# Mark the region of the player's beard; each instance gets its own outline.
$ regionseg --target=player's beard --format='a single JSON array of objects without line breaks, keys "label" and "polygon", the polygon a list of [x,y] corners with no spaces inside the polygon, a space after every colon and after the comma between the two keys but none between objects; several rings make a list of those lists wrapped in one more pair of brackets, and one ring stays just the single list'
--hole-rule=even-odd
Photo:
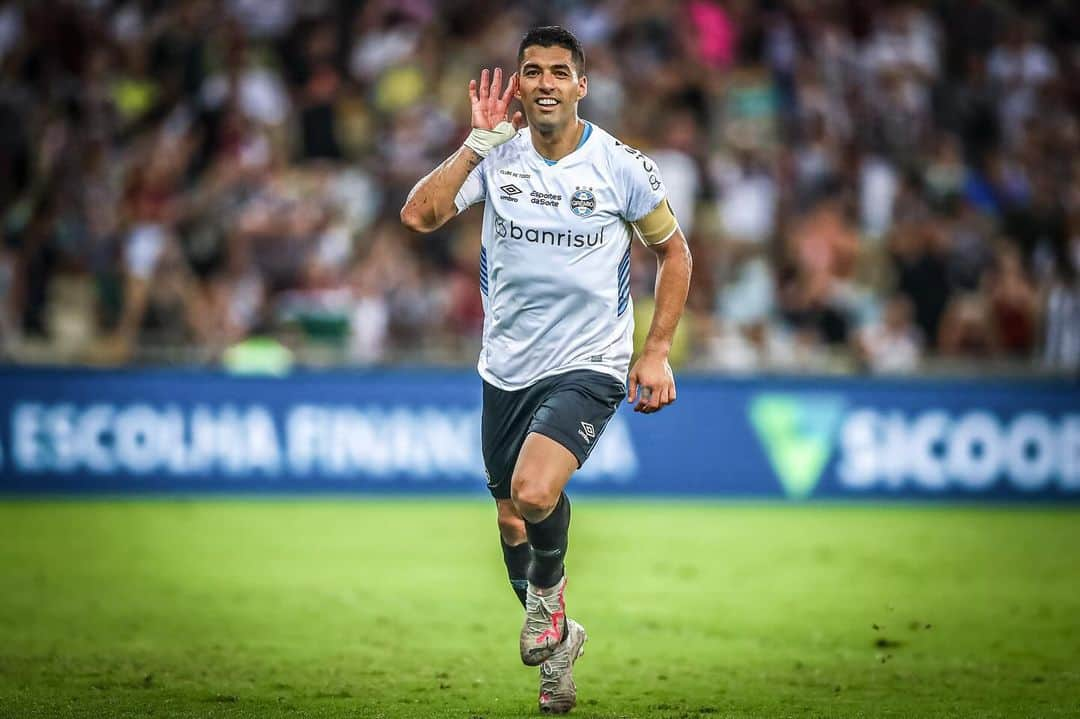
[{"label": "player's beard", "polygon": [[559,111],[549,114],[541,114],[537,112],[538,117],[532,117],[528,118],[529,125],[542,135],[550,135],[555,133],[568,124],[570,118],[563,113],[564,108],[560,106]]},{"label": "player's beard", "polygon": [[545,118],[535,121],[530,121],[530,125],[536,129],[541,135],[549,135],[555,132],[559,128],[559,123],[549,118]]}]

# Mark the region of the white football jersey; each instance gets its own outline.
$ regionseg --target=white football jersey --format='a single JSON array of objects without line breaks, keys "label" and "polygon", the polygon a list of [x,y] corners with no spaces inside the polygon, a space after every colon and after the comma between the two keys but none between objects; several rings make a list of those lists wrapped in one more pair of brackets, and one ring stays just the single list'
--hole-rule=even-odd
[{"label": "white football jersey", "polygon": [[552,165],[534,149],[528,128],[520,130],[515,138],[495,148],[481,164],[471,172],[455,199],[458,212],[478,202],[485,202],[480,263],[480,286],[485,317],[478,371],[487,382],[505,391],[524,388],[543,378],[573,370],[593,369],[625,382],[632,350],[633,308],[630,293],[630,247],[634,233],[629,223],[642,219],[661,203],[666,194],[657,166],[642,153],[622,143],[598,127],[587,124],[583,141],[574,151]]}]

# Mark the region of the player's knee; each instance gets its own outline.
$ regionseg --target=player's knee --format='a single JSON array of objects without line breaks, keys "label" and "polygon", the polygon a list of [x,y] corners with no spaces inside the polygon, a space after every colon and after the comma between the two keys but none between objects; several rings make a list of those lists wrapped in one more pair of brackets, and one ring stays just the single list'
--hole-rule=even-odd
[{"label": "player's knee", "polygon": [[511,490],[511,496],[516,508],[525,520],[535,523],[541,521],[550,514],[558,501],[559,494],[550,490],[545,484],[537,481],[532,481],[525,475],[515,475]]},{"label": "player's knee", "polygon": [[508,514],[500,514],[497,520],[500,533],[504,542],[511,546],[516,546],[527,540],[524,521],[522,518]]}]

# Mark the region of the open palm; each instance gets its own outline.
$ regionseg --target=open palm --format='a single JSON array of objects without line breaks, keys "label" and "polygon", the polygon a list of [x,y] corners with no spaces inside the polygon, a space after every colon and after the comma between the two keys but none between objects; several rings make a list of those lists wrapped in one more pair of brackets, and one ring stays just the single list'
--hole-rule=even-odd
[{"label": "open palm", "polygon": [[[506,121],[509,106],[514,98],[518,85],[517,73],[511,74],[504,92],[500,93],[502,82],[502,68],[495,68],[492,76],[488,69],[483,69],[479,83],[475,80],[470,81],[469,88],[472,116],[472,127],[482,129],[491,130],[501,122]],[[512,123],[517,130],[524,125],[522,112],[515,112]]]}]

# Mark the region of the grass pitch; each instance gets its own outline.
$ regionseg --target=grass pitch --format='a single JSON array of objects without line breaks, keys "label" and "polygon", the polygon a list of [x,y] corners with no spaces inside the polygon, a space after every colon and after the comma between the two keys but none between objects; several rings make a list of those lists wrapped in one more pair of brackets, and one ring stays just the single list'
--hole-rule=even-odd
[{"label": "grass pitch", "polygon": [[[0,505],[0,717],[518,717],[536,714],[537,671],[519,665],[516,640],[522,614],[505,580],[491,503],[477,500],[272,500],[8,502]],[[1080,717],[1080,512],[1043,509],[823,506],[575,501],[569,567],[569,611],[587,627],[591,639],[576,669],[581,717]]]}]

